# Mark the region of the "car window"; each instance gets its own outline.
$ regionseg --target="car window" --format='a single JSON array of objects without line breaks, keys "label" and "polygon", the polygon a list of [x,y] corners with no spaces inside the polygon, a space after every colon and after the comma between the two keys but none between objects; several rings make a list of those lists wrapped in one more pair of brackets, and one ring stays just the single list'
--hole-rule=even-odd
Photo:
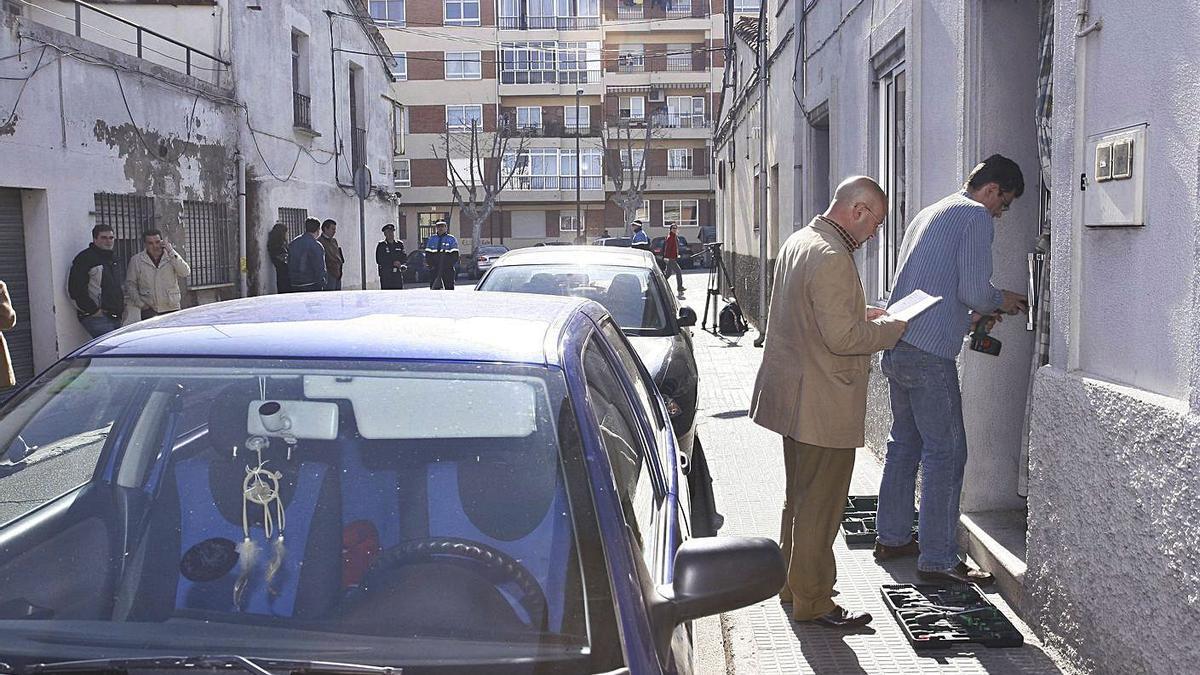
[{"label": "car window", "polygon": [[0,496],[0,524],[6,523],[87,482],[93,475],[101,452],[124,403],[134,398],[140,382],[131,380],[115,384],[89,373],[79,364],[72,364],[48,373],[5,404],[6,415],[0,416]]},{"label": "car window", "polygon": [[660,429],[665,425],[655,393],[655,386],[652,381],[648,380],[648,374],[620,329],[610,320],[606,320],[601,323],[601,330],[632,379],[639,403],[645,408],[647,417]]},{"label": "car window", "polygon": [[673,328],[667,317],[670,310],[653,279],[652,271],[646,268],[603,265],[551,265],[523,264],[494,267],[484,281],[478,286],[478,290],[526,293],[580,297],[593,300],[605,306],[621,329],[635,335],[671,335]]},{"label": "car window", "polygon": [[645,547],[644,537],[653,536],[654,518],[660,499],[656,492],[652,462],[648,461],[644,437],[630,401],[626,395],[616,371],[593,337],[584,351],[583,362],[590,405],[597,422],[612,469],[626,519],[648,566],[653,566],[653,547]]},{"label": "car window", "polygon": [[[589,652],[589,605],[607,589],[598,537],[576,519],[574,488],[587,479],[577,448],[579,434],[561,371],[525,365],[271,359],[134,358],[106,357],[65,362],[0,407],[0,525],[92,479],[98,467],[112,467],[118,483],[145,496],[129,502],[127,549],[93,554],[119,586],[120,610],[111,609],[114,588],[94,588],[96,597],[36,600],[40,614],[7,622],[0,648],[47,629],[68,649],[89,653],[102,648],[94,642],[136,624],[139,647],[153,653],[202,653],[209,643],[240,639],[252,623],[258,655],[288,650],[301,630],[316,650],[352,650],[361,661],[403,664],[426,659],[433,641],[450,654],[459,642],[474,661],[576,658]],[[48,539],[70,537],[66,513],[36,523]],[[83,559],[68,553],[35,557],[56,567],[46,573],[55,578]],[[636,472],[645,455],[632,428],[609,422],[629,438]],[[655,502],[654,486],[634,473],[631,484],[640,501]],[[5,578],[23,558],[7,556],[0,572]],[[0,589],[0,606],[24,589]],[[602,389],[615,392],[610,370]],[[594,672],[585,664],[575,664],[571,672]],[[81,608],[108,607],[92,616]],[[103,500],[107,484],[93,484]]]}]

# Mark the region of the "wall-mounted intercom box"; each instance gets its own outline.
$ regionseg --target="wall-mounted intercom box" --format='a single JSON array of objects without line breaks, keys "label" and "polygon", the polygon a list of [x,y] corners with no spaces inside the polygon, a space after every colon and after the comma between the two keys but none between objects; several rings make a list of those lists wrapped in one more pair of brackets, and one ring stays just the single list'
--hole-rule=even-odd
[{"label": "wall-mounted intercom box", "polygon": [[1088,227],[1139,227],[1145,225],[1145,207],[1144,188],[1147,124],[1140,124],[1091,136],[1087,140],[1087,161],[1084,170],[1086,174],[1083,184],[1084,225]]}]

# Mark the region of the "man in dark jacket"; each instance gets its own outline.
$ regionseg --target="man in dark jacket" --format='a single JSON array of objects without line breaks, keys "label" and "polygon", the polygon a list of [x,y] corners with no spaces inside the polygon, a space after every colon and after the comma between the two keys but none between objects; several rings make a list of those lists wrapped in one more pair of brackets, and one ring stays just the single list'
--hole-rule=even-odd
[{"label": "man in dark jacket", "polygon": [[318,238],[321,227],[320,221],[314,218],[308,218],[305,223],[305,233],[292,240],[288,248],[288,267],[289,279],[293,292],[321,291],[325,289],[327,278],[325,262],[325,250]]},{"label": "man in dark jacket", "polygon": [[92,228],[93,242],[75,257],[70,268],[68,283],[68,293],[76,307],[78,319],[91,337],[97,337],[120,327],[124,305],[123,274],[114,255],[115,233],[111,225],[99,224]]},{"label": "man in dark jacket", "polygon": [[379,273],[381,290],[403,289],[403,273],[407,268],[406,264],[407,256],[404,243],[394,238],[395,228],[394,224],[388,223],[382,229],[385,239],[378,243],[375,255]]},{"label": "man in dark jacket", "polygon": [[455,267],[459,257],[459,246],[455,237],[447,233],[448,225],[445,220],[440,220],[435,223],[436,234],[427,238],[425,246],[425,261],[431,272],[431,277],[430,289],[454,290],[455,281]]},{"label": "man in dark jacket", "polygon": [[326,290],[341,290],[343,270],[345,259],[341,248],[336,238],[337,222],[332,219],[327,219],[321,223],[321,235],[319,240],[325,252],[325,265],[327,273]]}]

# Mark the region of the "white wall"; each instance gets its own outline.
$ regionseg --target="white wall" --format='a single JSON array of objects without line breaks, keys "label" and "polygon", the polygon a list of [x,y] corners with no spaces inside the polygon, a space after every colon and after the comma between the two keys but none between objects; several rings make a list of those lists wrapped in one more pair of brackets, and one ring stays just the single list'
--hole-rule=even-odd
[{"label": "white wall", "polygon": [[[1076,2],[1063,0],[1056,8],[1052,293],[1053,329],[1050,365],[1036,374],[1030,453],[1029,560],[1027,584],[1038,605],[1033,618],[1050,643],[1076,654],[1089,672],[1191,672],[1200,654],[1194,632],[1200,617],[1200,542],[1195,495],[1200,493],[1200,401],[1196,387],[1200,361],[1194,318],[1200,310],[1198,272],[1200,119],[1194,102],[1200,61],[1200,22],[1194,8],[1156,13],[1120,0],[1093,0],[1090,19],[1102,18],[1103,29],[1079,40],[1074,37]],[[1080,227],[1079,174],[1092,173],[1091,162],[1076,147],[1089,135],[1140,122],[1150,123],[1145,178],[1148,221],[1144,229],[1090,230]]]},{"label": "white wall", "polygon": [[[203,84],[180,75],[31,22],[20,21],[0,29],[0,54],[33,49],[26,57],[0,62],[0,73],[7,77],[32,76],[22,93],[13,128],[0,132],[0,186],[23,189],[24,211],[36,368],[43,368],[87,339],[65,290],[72,258],[91,242],[95,193],[137,193],[156,197],[156,221],[165,231],[178,226],[178,211],[184,199],[233,203],[237,119],[230,108],[171,86]],[[17,39],[17,32],[132,69],[144,68],[158,80],[123,71],[121,77],[129,110],[121,97],[113,68],[66,57],[47,46],[40,70],[32,74],[43,48],[35,39]],[[21,81],[0,79],[0,100],[15,101]],[[190,246],[177,233],[173,238],[186,257]],[[209,96],[228,96],[229,91],[207,87]]]},{"label": "white wall", "polygon": [[[252,178],[248,187],[248,227],[253,295],[273,290],[273,270],[265,253],[266,238],[280,207],[307,209],[310,217],[333,218],[339,223],[337,238],[346,258],[342,288],[361,288],[362,243],[367,242],[367,287],[379,284],[372,254],[382,225],[397,220],[397,205],[373,195],[366,202],[365,238],[361,235],[357,198],[353,195],[348,83],[350,63],[362,69],[367,136],[367,164],[376,187],[392,190],[391,103],[382,96],[392,91],[383,60],[368,53],[374,48],[359,24],[351,18],[333,17],[332,44],[341,50],[331,56],[330,21],[322,10],[346,13],[351,9],[345,0],[293,1],[261,4],[262,10],[233,7],[233,51],[238,98],[249,102],[249,129],[244,115],[240,141]],[[293,123],[290,41],[293,29],[308,35],[308,89],[311,100],[311,125],[319,137],[296,130]],[[341,155],[333,160],[340,144]]]}]

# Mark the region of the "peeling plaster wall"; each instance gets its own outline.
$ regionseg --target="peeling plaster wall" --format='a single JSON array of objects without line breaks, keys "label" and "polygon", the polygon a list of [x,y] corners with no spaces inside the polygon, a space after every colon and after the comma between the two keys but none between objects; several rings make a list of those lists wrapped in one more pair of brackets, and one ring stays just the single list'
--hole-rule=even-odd
[{"label": "peeling plaster wall", "polygon": [[[392,91],[384,61],[373,55],[373,45],[355,19],[333,17],[333,45],[342,50],[334,54],[331,72],[330,20],[323,11],[350,13],[350,5],[344,0],[290,0],[260,4],[263,9],[250,11],[235,2],[231,10],[236,89],[240,99],[256,101],[248,117],[253,133],[243,125],[240,142],[247,165],[247,257],[251,295],[275,292],[274,271],[265,252],[266,240],[281,207],[306,209],[310,217],[333,218],[339,223],[337,238],[345,256],[343,288],[362,288],[360,263],[363,239],[360,235],[358,201],[351,187],[352,183],[348,80],[350,63],[361,68],[368,166],[374,187],[392,190],[391,103],[381,95]],[[305,35],[308,53],[305,85],[311,100],[311,125],[318,137],[294,128],[290,66],[291,31]],[[374,262],[374,246],[382,237],[380,229],[387,222],[397,223],[398,205],[373,192],[365,207],[367,287],[378,287],[378,274]],[[263,54],[263,45],[274,45],[269,55]],[[341,155],[333,160],[340,144]]]},{"label": "peeling plaster wall", "polygon": [[[210,100],[230,93],[205,84],[197,96],[170,85],[204,85],[197,80],[34,23],[9,16],[0,27],[0,54],[29,53],[0,63],[0,74],[9,77],[30,77],[21,96],[11,128],[0,134],[0,186],[24,189],[27,252],[32,300],[43,304],[52,297],[52,312],[40,305],[32,314],[36,367],[43,368],[87,339],[64,288],[72,260],[91,240],[90,230],[94,223],[95,193],[139,194],[154,197],[156,223],[187,257],[190,247],[179,220],[183,200],[196,200],[230,204],[236,223],[234,154],[237,144],[237,119],[230,108]],[[0,79],[0,122],[7,118],[22,82]],[[102,59],[121,66],[120,81],[111,66],[86,62],[82,59]],[[68,51],[81,53],[79,58],[68,57],[38,41],[53,43]],[[196,303],[194,295],[185,293],[185,303]]]},{"label": "peeling plaster wall", "polygon": [[[1059,2],[1056,7],[1054,138],[1051,365],[1035,374],[1035,414],[1031,422],[1028,583],[1035,625],[1049,643],[1077,656],[1088,672],[1101,673],[1194,673],[1200,654],[1195,632],[1200,620],[1200,540],[1196,527],[1200,489],[1200,398],[1196,382],[1200,364],[1195,317],[1200,310],[1200,119],[1197,109],[1200,17],[1194,7],[1149,15],[1139,5],[1111,0],[1092,0],[1090,19],[1103,18],[1103,29],[1083,39],[1074,38],[1076,1]],[[1141,122],[1149,122],[1145,171],[1147,226],[1138,229],[1094,230],[1080,227],[1074,219],[1088,195],[1078,192],[1079,173],[1091,173],[1089,158],[1076,156],[1076,142],[1090,135]],[[1147,92],[1153,82],[1153,94],[1114,97],[1113,92]],[[1177,45],[1173,50],[1149,48],[1161,44]]]}]

